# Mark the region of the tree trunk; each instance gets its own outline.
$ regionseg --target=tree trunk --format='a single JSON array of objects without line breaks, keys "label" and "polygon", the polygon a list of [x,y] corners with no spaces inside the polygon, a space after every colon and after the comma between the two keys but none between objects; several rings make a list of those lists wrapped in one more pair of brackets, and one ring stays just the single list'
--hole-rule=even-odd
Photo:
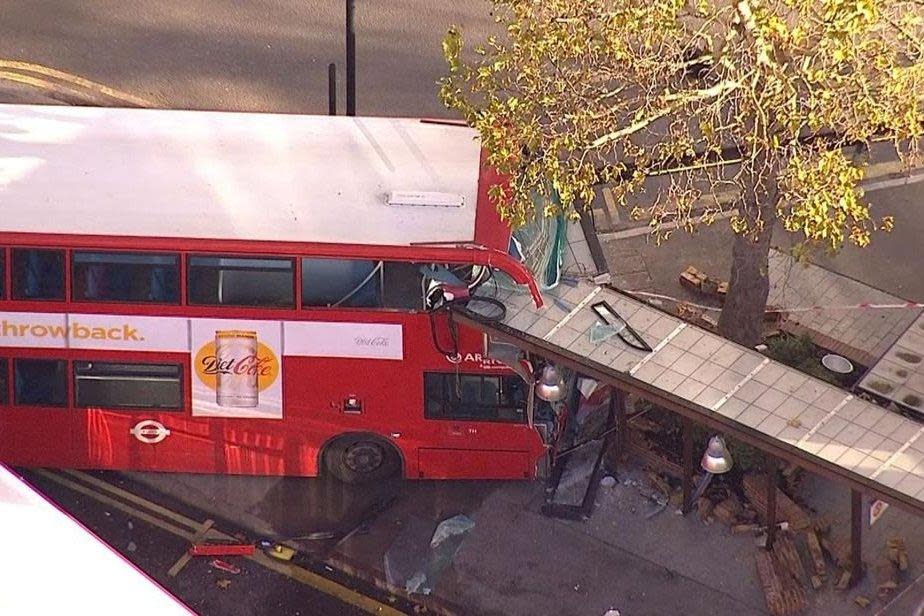
[{"label": "tree trunk", "polygon": [[772,206],[762,205],[761,210],[764,226],[754,237],[736,233],[733,246],[733,258],[727,295],[719,321],[719,330],[726,337],[745,346],[752,348],[762,342],[764,317],[769,293],[769,255],[770,243],[775,223],[775,212]]}]

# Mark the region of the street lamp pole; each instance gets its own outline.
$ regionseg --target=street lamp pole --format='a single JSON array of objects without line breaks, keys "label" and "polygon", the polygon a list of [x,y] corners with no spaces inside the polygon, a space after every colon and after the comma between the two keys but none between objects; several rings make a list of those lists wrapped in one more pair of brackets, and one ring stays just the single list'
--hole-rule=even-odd
[{"label": "street lamp pole", "polygon": [[349,116],[356,116],[355,61],[355,33],[354,24],[355,0],[346,0],[346,114]]}]

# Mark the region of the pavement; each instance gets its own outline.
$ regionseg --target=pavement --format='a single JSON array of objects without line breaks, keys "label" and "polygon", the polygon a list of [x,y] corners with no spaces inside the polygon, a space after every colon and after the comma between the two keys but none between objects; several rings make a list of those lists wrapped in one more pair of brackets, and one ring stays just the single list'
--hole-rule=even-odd
[{"label": "pavement", "polygon": [[[364,612],[289,576],[283,575],[238,557],[221,557],[241,570],[237,573],[229,573],[211,566],[212,558],[192,558],[176,578],[166,574],[177,560],[189,547],[188,541],[111,504],[102,505],[81,493],[76,493],[40,474],[25,471],[26,479],[86,527],[152,578],[196,613],[204,615],[245,616],[256,614],[275,614],[282,616],[358,616]],[[170,510],[196,515],[195,510],[160,495],[160,504],[169,505]],[[67,575],[67,571],[54,570],[54,554],[49,554],[50,565],[55,575]],[[112,473],[100,473],[104,478],[120,484],[119,478]]]},{"label": "pavement", "polygon": [[[365,507],[380,497],[395,497],[394,503],[368,524],[367,532],[355,534],[319,554],[337,567],[346,562],[373,579],[386,580],[384,556],[405,528],[412,524],[424,529],[416,533],[418,553],[425,554],[430,534],[439,522],[462,512],[474,520],[474,529],[466,536],[448,571],[435,580],[434,598],[458,613],[491,615],[532,616],[537,613],[581,616],[618,608],[623,615],[754,616],[767,613],[755,571],[754,556],[758,549],[751,535],[734,535],[718,521],[705,525],[694,511],[684,518],[669,508],[660,512],[647,496],[651,491],[644,471],[631,461],[617,469],[615,485],[600,488],[595,506],[587,522],[551,519],[539,512],[546,495],[539,482],[406,482],[360,490],[317,479],[232,477],[217,478],[189,475],[131,474],[130,478],[179,501],[235,521],[256,520],[261,531],[280,538],[325,529],[349,530]],[[853,599],[860,593],[874,600],[873,609],[884,609],[888,602],[876,600],[876,564],[884,558],[886,538],[903,536],[912,562],[901,589],[924,572],[924,521],[892,507],[863,536],[864,560],[869,571],[858,587],[846,593],[833,590],[832,572],[823,591],[808,591],[810,616],[853,613]],[[833,534],[845,537],[848,531],[849,492],[833,482],[809,475],[803,491],[809,507],[825,514],[833,523]],[[900,597],[903,602],[912,601],[919,591],[915,589]],[[590,458],[573,462],[587,469]],[[312,550],[311,542],[301,542],[304,549]]]}]

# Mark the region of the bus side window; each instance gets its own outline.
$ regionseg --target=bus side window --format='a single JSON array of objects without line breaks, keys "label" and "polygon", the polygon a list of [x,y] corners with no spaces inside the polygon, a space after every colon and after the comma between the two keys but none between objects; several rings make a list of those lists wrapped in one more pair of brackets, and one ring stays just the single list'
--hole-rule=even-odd
[{"label": "bus side window", "polygon": [[369,308],[382,307],[382,276],[383,266],[381,261],[354,259],[302,258],[302,305],[308,307],[354,307]]},{"label": "bus side window", "polygon": [[6,250],[0,247],[0,299],[6,299],[6,290],[5,286],[6,276],[6,262],[5,258],[6,254]]},{"label": "bus side window", "polygon": [[182,369],[179,364],[155,364],[87,361],[74,361],[75,402],[77,407],[90,407],[140,409],[183,410]]},{"label": "bus side window", "polygon": [[66,406],[66,361],[60,360],[36,359],[14,359],[14,402],[18,405],[49,406]]},{"label": "bus side window", "polygon": [[179,298],[178,288],[179,268],[177,255],[163,254],[79,252],[73,253],[73,297],[75,301],[116,301],[141,302],[177,303]]},{"label": "bus side window", "polygon": [[289,258],[253,258],[233,256],[190,256],[188,262],[188,299],[190,304],[277,307],[294,307],[294,261]]},{"label": "bus side window", "polygon": [[0,359],[0,404],[8,404],[8,359]]},{"label": "bus side window", "polygon": [[439,373],[425,373],[425,417],[429,419],[443,419],[515,422],[525,422],[525,385],[518,376],[473,374]]},{"label": "bus side window", "polygon": [[12,254],[13,280],[13,299],[64,300],[64,250],[28,249],[13,249]]},{"label": "bus side window", "polygon": [[419,263],[399,262],[385,262],[383,266],[383,307],[407,310],[421,310],[424,306],[424,290],[422,284],[423,277],[421,272]]}]

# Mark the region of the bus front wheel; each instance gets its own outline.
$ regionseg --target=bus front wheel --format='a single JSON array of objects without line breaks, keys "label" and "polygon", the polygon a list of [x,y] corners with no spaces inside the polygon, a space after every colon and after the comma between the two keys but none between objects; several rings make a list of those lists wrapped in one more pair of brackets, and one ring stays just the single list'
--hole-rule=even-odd
[{"label": "bus front wheel", "polygon": [[391,444],[377,437],[359,434],[340,437],[326,447],[323,458],[326,471],[344,483],[355,485],[390,478],[396,475],[400,468],[400,460],[397,452]]}]

